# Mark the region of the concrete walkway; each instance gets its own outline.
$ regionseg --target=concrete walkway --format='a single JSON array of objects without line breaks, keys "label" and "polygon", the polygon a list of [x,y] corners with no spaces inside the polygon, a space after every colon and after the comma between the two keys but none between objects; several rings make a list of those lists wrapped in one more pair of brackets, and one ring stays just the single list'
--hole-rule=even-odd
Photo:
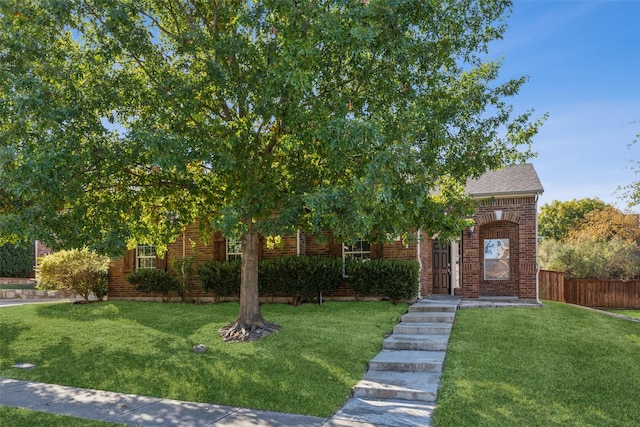
[{"label": "concrete walkway", "polygon": [[353,395],[339,411],[328,419],[298,415],[268,412],[210,404],[195,403],[38,383],[0,378],[0,406],[18,407],[38,411],[137,426],[229,426],[338,427],[429,426],[434,408],[449,337],[460,298],[450,297],[432,297],[413,304],[395,327],[392,334],[384,340],[382,351],[370,361],[368,371],[363,380],[354,387]]},{"label": "concrete walkway", "polygon": [[370,361],[368,371],[362,381],[355,386],[353,396],[325,425],[336,427],[405,426],[429,426],[435,405],[447,347],[456,311],[461,299],[456,297],[435,296],[410,305],[408,313],[402,316],[400,323],[395,326],[392,334],[384,340],[382,351]]}]

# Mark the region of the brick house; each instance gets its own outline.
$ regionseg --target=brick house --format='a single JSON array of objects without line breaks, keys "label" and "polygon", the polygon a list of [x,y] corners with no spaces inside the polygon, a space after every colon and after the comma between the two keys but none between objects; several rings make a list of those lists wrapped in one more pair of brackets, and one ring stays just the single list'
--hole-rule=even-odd
[{"label": "brick house", "polygon": [[[273,249],[268,249],[265,240],[261,244],[260,259],[268,259],[283,256],[310,255],[324,255],[344,258],[381,258],[415,260],[420,264],[419,296],[423,297],[435,294],[454,294],[470,298],[482,296],[504,296],[532,299],[537,299],[537,199],[543,190],[532,164],[523,164],[488,173],[468,183],[466,191],[477,203],[475,226],[465,230],[460,240],[444,246],[424,235],[419,242],[406,246],[400,241],[372,244],[361,240],[352,245],[332,242],[318,242],[315,237],[300,230],[295,235],[283,236],[280,243]],[[142,245],[125,253],[123,257],[113,260],[110,266],[109,299],[150,299],[134,290],[124,277],[135,268],[158,268],[170,271],[173,260],[193,255],[197,263],[213,260],[227,261],[241,257],[239,242],[225,238],[218,232],[212,233],[206,245],[201,238],[198,226],[195,224],[186,228],[178,239],[170,244],[164,256],[158,256],[154,247]],[[324,295],[325,299],[353,299],[354,295],[344,283],[336,291]],[[205,302],[213,300],[213,296],[199,290],[194,296]]]}]

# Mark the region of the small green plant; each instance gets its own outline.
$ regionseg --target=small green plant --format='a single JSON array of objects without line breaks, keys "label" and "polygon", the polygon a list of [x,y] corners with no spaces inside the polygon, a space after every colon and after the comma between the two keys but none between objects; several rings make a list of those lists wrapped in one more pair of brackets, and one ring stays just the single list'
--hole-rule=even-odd
[{"label": "small green plant", "polygon": [[235,295],[239,295],[240,291],[241,277],[241,260],[230,261],[230,262],[211,261],[199,265],[197,269],[198,275],[205,290],[213,292],[215,301],[218,302],[224,297]]},{"label": "small green plant", "polygon": [[58,251],[40,258],[36,274],[36,278],[39,288],[51,290],[66,290],[82,296],[86,303],[92,293],[100,300],[107,294],[108,286],[108,277],[109,257],[98,254],[85,248],[81,250],[75,249]]},{"label": "small green plant", "polygon": [[195,265],[195,256],[190,256],[176,259],[172,264],[172,269],[175,273],[179,282],[179,290],[183,302],[190,301],[194,301],[192,296],[194,288],[193,278],[196,272]]},{"label": "small green plant", "polygon": [[171,292],[178,292],[180,289],[180,283],[178,279],[167,272],[163,270],[149,268],[131,271],[126,277],[127,281],[133,285],[137,291],[149,294],[156,293],[161,295],[163,302],[167,302]]}]

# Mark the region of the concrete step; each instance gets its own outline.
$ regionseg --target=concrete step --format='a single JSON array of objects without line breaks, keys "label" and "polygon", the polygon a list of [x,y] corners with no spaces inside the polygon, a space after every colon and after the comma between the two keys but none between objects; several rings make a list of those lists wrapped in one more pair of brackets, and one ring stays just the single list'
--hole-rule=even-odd
[{"label": "concrete step", "polygon": [[409,312],[455,312],[459,303],[460,303],[460,299],[454,299],[450,301],[442,301],[427,299],[423,299],[409,306]]},{"label": "concrete step", "polygon": [[446,351],[448,343],[449,336],[445,334],[432,335],[410,334],[392,334],[383,341],[383,348],[391,350],[414,350],[437,351]]},{"label": "concrete step", "polygon": [[446,323],[453,323],[455,316],[456,312],[408,312],[401,317],[401,321],[407,323],[411,322],[416,323],[441,322]]},{"label": "concrete step", "polygon": [[378,371],[417,372],[434,372],[441,373],[446,351],[428,351],[406,350],[392,350],[384,349],[369,362],[369,370]]},{"label": "concrete step", "polygon": [[408,334],[415,335],[413,334],[448,335],[451,333],[452,323],[436,322],[424,322],[420,323],[416,322],[401,322],[394,327],[393,334]]},{"label": "concrete step", "polygon": [[359,382],[353,389],[354,397],[381,399],[387,399],[417,401],[426,402],[435,402],[440,379],[440,374],[436,373],[424,373],[381,371],[369,371],[362,381]]},{"label": "concrete step", "polygon": [[347,400],[346,404],[332,417],[322,427],[363,427],[386,426],[421,427],[430,426],[432,422],[432,414],[435,408],[435,404],[424,402],[414,402],[398,400],[385,400],[369,399],[353,397]]}]

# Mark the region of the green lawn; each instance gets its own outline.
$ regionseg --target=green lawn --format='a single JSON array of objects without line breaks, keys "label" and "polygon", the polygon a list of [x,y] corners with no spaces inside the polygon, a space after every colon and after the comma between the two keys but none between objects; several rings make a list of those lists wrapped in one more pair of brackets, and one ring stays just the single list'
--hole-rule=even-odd
[{"label": "green lawn", "polygon": [[[217,337],[217,329],[236,317],[238,304],[196,306],[180,304],[109,302],[89,305],[53,304],[0,308],[0,376],[161,397],[322,416],[328,416],[343,404],[351,387],[362,377],[367,362],[379,351],[383,338],[407,307],[382,303],[328,303],[323,306],[264,305],[264,317],[283,326],[282,332],[251,344],[225,344]],[[545,302],[545,308],[459,310],[447,355],[434,426],[640,426],[640,324],[559,303]],[[7,425],[6,420],[22,420],[9,425],[75,425],[60,417],[0,407],[0,425]],[[208,354],[194,354],[188,349],[199,342],[211,347]],[[14,362],[34,362],[38,367],[25,371],[10,367]]]},{"label": "green lawn", "polygon": [[609,312],[618,314],[626,316],[635,318],[640,319],[640,310],[606,310]]},{"label": "green lawn", "polygon": [[[345,303],[325,303],[322,307],[310,304],[297,307],[277,304],[263,306],[263,317],[282,326],[281,331],[260,341],[246,344],[223,343],[217,332],[220,327],[234,320],[238,312],[238,304],[197,305],[149,303],[117,301],[84,305],[64,303],[0,308],[0,377],[11,378],[184,400],[328,417],[344,403],[352,387],[364,374],[367,362],[380,351],[383,339],[407,308],[407,304],[393,305],[387,302]],[[196,354],[189,350],[199,342],[211,348],[207,354]],[[17,362],[28,362],[37,365],[32,371],[10,367]]]},{"label": "green lawn", "polygon": [[117,424],[95,421],[45,413],[15,408],[4,407],[0,407],[0,425],[14,427],[32,427],[36,426],[57,427],[111,427],[122,426],[121,424]]},{"label": "green lawn", "polygon": [[640,324],[572,306],[546,301],[545,308],[459,310],[451,338],[434,418],[436,427],[461,426],[640,426]]}]

